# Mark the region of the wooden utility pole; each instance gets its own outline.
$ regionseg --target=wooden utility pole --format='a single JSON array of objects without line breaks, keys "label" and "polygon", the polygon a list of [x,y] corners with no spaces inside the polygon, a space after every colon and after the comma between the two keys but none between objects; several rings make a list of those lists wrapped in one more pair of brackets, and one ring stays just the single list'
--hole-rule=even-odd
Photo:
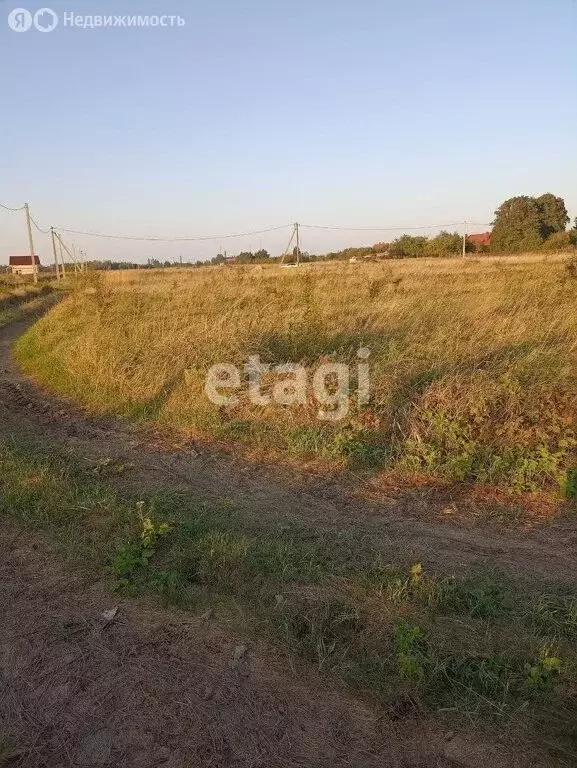
[{"label": "wooden utility pole", "polygon": [[52,226],[50,230],[53,254],[54,258],[55,268],[56,279],[59,280],[60,278],[60,274],[58,262],[58,258],[56,246],[56,242],[54,229]]},{"label": "wooden utility pole", "polygon": [[464,222],[464,229],[462,243],[462,257],[464,258],[466,254],[466,234],[467,222]]},{"label": "wooden utility pole", "polygon": [[[56,236],[59,242],[61,250],[60,252],[62,257],[62,248],[64,249],[74,264],[75,272],[79,271],[78,270],[78,265],[75,254],[71,253],[71,252],[64,243],[61,237],[56,232]],[[62,261],[63,265],[65,263]]]},{"label": "wooden utility pole", "polygon": [[78,266],[76,255],[75,245],[76,244],[72,243],[72,258],[74,262],[74,272],[78,272],[79,267]]},{"label": "wooden utility pole", "polygon": [[59,253],[60,257],[61,269],[63,279],[64,279],[66,275],[65,268],[65,264],[62,244],[57,234],[55,232],[56,239],[58,240],[59,244]]},{"label": "wooden utility pole", "polygon": [[290,249],[290,247],[292,243],[295,236],[295,229],[294,226],[287,246],[281,258],[280,265],[283,265],[285,257],[286,257]]},{"label": "wooden utility pole", "polygon": [[28,203],[25,203],[25,209],[27,225],[29,244],[29,248],[31,260],[32,267],[33,279],[34,283],[38,283],[38,277],[34,250],[34,246],[32,232],[31,221]]},{"label": "wooden utility pole", "polygon": [[299,224],[295,223],[296,245],[296,262],[297,266],[299,265],[300,261],[300,245]]}]

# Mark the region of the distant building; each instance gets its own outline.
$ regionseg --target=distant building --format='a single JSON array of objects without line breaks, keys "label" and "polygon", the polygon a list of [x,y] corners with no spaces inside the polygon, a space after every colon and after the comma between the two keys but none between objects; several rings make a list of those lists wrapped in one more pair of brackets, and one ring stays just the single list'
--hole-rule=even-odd
[{"label": "distant building", "polygon": [[475,246],[476,250],[481,250],[486,247],[490,246],[491,238],[491,232],[483,232],[485,233],[467,235],[466,237],[467,241]]},{"label": "distant building", "polygon": [[9,261],[8,272],[20,275],[33,275],[34,271],[34,263],[38,271],[40,267],[40,261],[38,256],[34,254],[34,261],[33,263],[31,255],[25,256],[10,256]]}]

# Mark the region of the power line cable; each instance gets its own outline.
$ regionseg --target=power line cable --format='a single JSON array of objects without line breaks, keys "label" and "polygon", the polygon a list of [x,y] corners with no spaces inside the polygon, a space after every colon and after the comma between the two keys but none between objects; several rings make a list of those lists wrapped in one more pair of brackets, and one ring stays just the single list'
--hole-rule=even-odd
[{"label": "power line cable", "polygon": [[17,207],[13,207],[7,206],[1,203],[0,204],[0,208],[2,208],[8,211],[15,212],[20,211],[25,209],[25,206]]},{"label": "power line cable", "polygon": [[[189,237],[169,237],[147,236],[117,235],[113,234],[78,230],[60,227],[54,227],[56,231],[70,234],[116,240],[151,242],[198,242],[254,236],[286,229],[294,226],[292,223],[279,226],[246,232],[226,234]],[[312,224],[300,224],[299,226],[310,229],[337,231],[370,232],[388,232],[411,231],[446,228],[465,225],[473,227],[484,227],[493,225],[486,223],[460,221],[448,223],[420,225],[413,225],[361,227]],[[24,210],[26,206],[12,207],[0,203],[0,208],[13,212]],[[49,234],[50,230],[43,230],[34,219],[30,216],[31,221],[37,230],[44,234]]]},{"label": "power line cable", "polygon": [[102,233],[82,231],[58,227],[53,228],[58,231],[72,234],[119,240],[144,241],[153,242],[187,242],[210,241],[225,239],[230,239],[257,235],[287,229],[293,226],[293,223],[249,232],[219,235],[168,238],[162,237],[148,237],[117,235]]},{"label": "power line cable", "polygon": [[31,215],[30,214],[30,219],[32,223],[38,231],[44,234],[50,234],[50,229],[46,230],[42,229],[37,223]]},{"label": "power line cable", "polygon": [[310,224],[299,224],[299,226],[311,229],[350,231],[405,231],[431,229],[460,226],[466,224],[469,226],[491,226],[491,224],[466,221],[438,224],[434,224],[411,226],[402,225],[393,227],[389,226],[385,227],[361,227],[337,226]]}]

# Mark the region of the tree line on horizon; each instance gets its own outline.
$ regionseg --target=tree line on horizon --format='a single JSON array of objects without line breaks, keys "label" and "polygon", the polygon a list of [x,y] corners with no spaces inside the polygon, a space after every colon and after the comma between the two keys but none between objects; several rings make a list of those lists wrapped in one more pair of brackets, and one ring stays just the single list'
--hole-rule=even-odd
[{"label": "tree line on horizon", "polygon": [[[561,251],[570,251],[577,248],[577,217],[572,229],[567,229],[569,217],[563,198],[547,193],[538,197],[518,196],[504,201],[495,212],[489,245],[479,245],[466,238],[465,249],[468,254],[473,252],[503,254],[538,251],[554,252]],[[463,235],[456,232],[443,231],[433,237],[404,234],[391,242],[379,242],[370,246],[350,247],[320,255],[301,253],[301,261],[344,260],[363,258],[409,258],[455,256],[463,252]],[[272,257],[265,249],[255,253],[243,252],[234,258],[235,263],[256,263],[280,261],[280,257]],[[222,253],[202,264],[213,264],[226,263],[227,259]],[[288,258],[287,263],[295,262],[297,249],[293,249],[292,257]]]},{"label": "tree line on horizon", "polygon": [[[466,240],[466,253],[514,254],[524,252],[570,252],[577,249],[577,216],[572,228],[568,229],[569,218],[564,199],[549,193],[536,197],[523,195],[507,199],[496,210],[491,232],[490,244],[478,246],[474,241]],[[404,234],[391,242],[379,242],[369,246],[350,247],[321,254],[311,254],[305,251],[300,254],[301,261],[306,262],[359,259],[366,258],[383,259],[456,256],[462,253],[462,233],[443,231],[433,237]],[[109,260],[88,262],[92,269],[158,268],[202,266],[225,264],[233,261],[237,264],[279,263],[282,256],[272,256],[265,248],[255,252],[244,251],[232,257],[228,257],[221,253],[209,260],[192,262],[166,261],[149,258],[146,264],[130,263]],[[295,263],[296,247],[291,254],[285,258],[284,263]]]}]

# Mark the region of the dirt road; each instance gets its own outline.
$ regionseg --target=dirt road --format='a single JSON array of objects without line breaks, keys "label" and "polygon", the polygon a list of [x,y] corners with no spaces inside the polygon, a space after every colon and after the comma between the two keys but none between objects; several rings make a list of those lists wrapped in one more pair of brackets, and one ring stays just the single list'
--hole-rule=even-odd
[{"label": "dirt road", "polygon": [[[292,676],[282,662],[267,655],[266,650],[250,647],[237,659],[243,641],[213,622],[163,610],[140,599],[117,603],[103,585],[79,583],[78,575],[62,570],[46,542],[23,543],[15,530],[3,525],[1,540],[0,581],[2,620],[0,627],[0,767],[55,768],[74,766],[129,766],[133,768],[195,768],[199,766],[287,767],[300,766],[416,767],[447,768],[460,765],[508,765],[500,749],[489,750],[489,762],[478,762],[480,743],[449,739],[439,727],[418,718],[396,723],[372,713],[337,690],[329,690],[313,677]],[[116,618],[108,623],[101,614],[113,605],[120,605]]]}]

